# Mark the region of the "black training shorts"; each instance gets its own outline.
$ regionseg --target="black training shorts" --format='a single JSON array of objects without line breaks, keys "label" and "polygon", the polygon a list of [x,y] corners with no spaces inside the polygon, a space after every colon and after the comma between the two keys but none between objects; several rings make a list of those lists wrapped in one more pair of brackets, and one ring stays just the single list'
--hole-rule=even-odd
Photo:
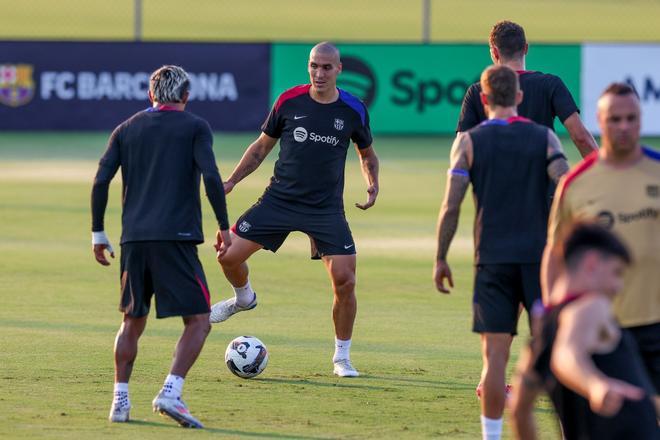
[{"label": "black training shorts", "polygon": [[627,328],[636,340],[641,358],[653,385],[655,388],[656,393],[660,393],[660,323],[657,323],[648,325],[632,327]]},{"label": "black training shorts", "polygon": [[262,245],[265,249],[276,252],[286,239],[290,232],[299,231],[309,235],[311,242],[311,259],[319,259],[324,256],[335,255],[352,255],[356,253],[355,246],[351,232],[343,212],[337,213],[301,213],[284,204],[274,203],[262,197],[237,220],[236,224],[232,227],[232,231],[240,237]]},{"label": "black training shorts", "polygon": [[130,242],[122,244],[120,265],[121,281],[121,297],[119,310],[132,317],[142,317],[148,315],[152,297],[155,293],[157,318],[202,314],[210,312],[210,296],[202,266],[198,258],[197,245],[191,242],[169,241],[148,241],[146,242]]},{"label": "black training shorts", "polygon": [[529,312],[534,302],[541,299],[540,274],[540,264],[478,264],[475,269],[475,278],[473,298],[473,331],[477,333],[508,333],[513,335],[517,334],[517,327],[520,303]]}]

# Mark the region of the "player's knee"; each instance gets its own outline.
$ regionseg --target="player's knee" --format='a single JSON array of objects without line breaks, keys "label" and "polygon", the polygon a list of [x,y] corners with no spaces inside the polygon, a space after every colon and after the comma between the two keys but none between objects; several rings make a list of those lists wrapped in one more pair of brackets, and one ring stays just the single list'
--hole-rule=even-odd
[{"label": "player's knee", "polygon": [[205,337],[210,333],[211,329],[211,325],[209,321],[208,314],[202,314],[198,315],[189,316],[184,318],[184,322],[185,326],[193,331],[202,335]]},{"label": "player's knee", "polygon": [[343,296],[351,295],[354,293],[356,282],[354,273],[346,272],[345,273],[337,274],[333,275],[333,283],[337,294]]},{"label": "player's knee", "polygon": [[510,352],[509,344],[504,341],[488,341],[484,343],[483,352],[484,361],[488,363],[490,366],[497,367],[505,366],[508,361],[509,357],[509,350]]}]

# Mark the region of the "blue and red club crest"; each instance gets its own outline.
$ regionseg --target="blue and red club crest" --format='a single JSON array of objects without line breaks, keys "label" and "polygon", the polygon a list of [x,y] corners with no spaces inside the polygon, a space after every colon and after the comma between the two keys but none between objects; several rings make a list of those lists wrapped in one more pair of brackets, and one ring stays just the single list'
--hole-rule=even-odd
[{"label": "blue and red club crest", "polygon": [[35,84],[33,78],[33,66],[26,64],[0,64],[0,103],[12,107],[16,107],[27,104],[33,98],[35,90]]}]

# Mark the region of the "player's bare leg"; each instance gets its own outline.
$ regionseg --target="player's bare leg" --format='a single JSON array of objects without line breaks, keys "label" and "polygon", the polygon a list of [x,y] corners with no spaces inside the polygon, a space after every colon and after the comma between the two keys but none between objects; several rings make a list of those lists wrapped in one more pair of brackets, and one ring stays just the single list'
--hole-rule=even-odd
[{"label": "player's bare leg", "polygon": [[199,314],[197,315],[187,316],[183,317],[184,326],[184,330],[176,346],[174,357],[171,369],[171,374],[185,378],[187,373],[194,363],[202,349],[206,339],[211,329],[208,318],[210,314]]},{"label": "player's bare leg", "polygon": [[114,349],[115,369],[115,380],[113,396],[113,401],[108,419],[113,422],[128,422],[130,418],[130,410],[131,406],[128,391],[128,384],[138,349],[138,341],[145,328],[147,320],[147,316],[136,318],[131,317],[125,314],[121,325],[116,336]]},{"label": "player's bare leg", "polygon": [[[489,429],[501,432],[502,417],[504,409],[506,396],[505,387],[506,366],[509,358],[510,347],[512,340],[512,335],[504,333],[484,333],[481,335],[482,345],[482,356],[483,360],[482,381],[483,385],[481,402],[482,416],[482,424],[484,431]],[[494,438],[499,438],[499,436],[494,436]]]},{"label": "player's bare leg", "polygon": [[191,415],[186,405],[181,398],[182,390],[185,378],[201,351],[211,328],[208,313],[183,316],[184,330],[177,344],[171,369],[160,392],[153,401],[153,410],[171,418],[184,427],[201,428],[204,426]]},{"label": "player's bare leg", "polygon": [[254,242],[240,237],[233,233],[231,234],[232,244],[224,255],[218,258],[218,260],[227,279],[233,287],[235,295],[234,297],[215,304],[211,308],[210,322],[214,323],[223,322],[234,314],[243,311],[252,309],[257,306],[256,295],[249,284],[249,269],[246,261],[253,254],[263,247],[259,244]]},{"label": "player's bare leg", "polygon": [[336,255],[334,256],[326,256],[322,258],[331,280],[334,294],[332,313],[335,330],[336,340],[335,353],[333,357],[334,373],[340,376],[347,377],[358,376],[359,374],[352,366],[350,362],[350,347],[353,329],[357,308],[357,301],[355,293],[356,275],[356,255]]},{"label": "player's bare leg", "polygon": [[115,383],[128,383],[131,375],[133,366],[138,352],[138,341],[146,326],[147,316],[136,318],[131,317],[128,315],[124,315],[123,321],[116,336],[114,349],[115,367]]}]

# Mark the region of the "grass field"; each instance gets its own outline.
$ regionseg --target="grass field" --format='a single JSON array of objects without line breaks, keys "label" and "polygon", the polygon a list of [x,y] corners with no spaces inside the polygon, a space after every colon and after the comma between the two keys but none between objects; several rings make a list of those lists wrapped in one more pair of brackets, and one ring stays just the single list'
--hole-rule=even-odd
[{"label": "grass field", "polygon": [[[329,39],[336,41],[388,41],[419,42],[422,38],[422,0],[409,1],[393,0],[337,0],[323,5],[309,0],[263,0],[259,2],[240,2],[229,0],[198,0],[184,7],[178,0],[142,0],[142,35],[145,40],[266,41],[315,41]],[[495,2],[487,0],[432,0],[430,10],[431,40],[435,42],[450,41],[471,41],[484,42],[493,23],[504,18],[522,22],[530,42],[637,41],[660,41],[660,29],[657,25],[660,3],[656,0],[631,0],[624,2],[608,0],[502,0]],[[0,38],[130,40],[134,38],[134,0],[23,0],[0,0]]]},{"label": "grass field", "polygon": [[[331,376],[332,328],[330,316],[331,292],[321,263],[309,261],[307,238],[294,233],[277,255],[261,251],[251,259],[252,283],[260,294],[260,307],[215,327],[187,382],[185,396],[192,410],[209,428],[189,435],[205,439],[219,434],[227,438],[327,439],[332,438],[477,438],[479,407],[473,391],[481,371],[477,337],[470,333],[471,249],[472,202],[466,199],[459,232],[450,255],[457,285],[453,295],[443,297],[434,291],[431,280],[436,215],[442,195],[450,140],[446,138],[380,138],[375,143],[381,159],[381,196],[372,211],[346,210],[359,248],[358,281],[359,310],[354,339],[353,359],[363,376],[352,381]],[[0,134],[0,315],[1,361],[0,438],[180,438],[183,432],[172,423],[150,412],[150,404],[169,367],[170,357],[181,326],[177,319],[151,320],[144,335],[131,384],[134,423],[119,426],[106,423],[112,388],[112,342],[121,317],[116,308],[118,297],[118,264],[105,269],[94,262],[90,248],[89,192],[97,161],[103,150],[106,134]],[[255,334],[270,348],[271,361],[264,375],[248,382],[232,376],[221,361],[227,343],[239,334]],[[230,218],[234,219],[260,195],[273,168],[271,159],[229,195]],[[251,136],[219,134],[215,145],[222,174],[228,175]],[[219,271],[209,242],[199,247],[214,301],[229,295],[229,287]],[[347,165],[346,206],[365,198],[364,187],[353,152]],[[120,229],[119,183],[113,183],[105,227],[116,246]],[[537,410],[545,438],[557,438],[546,400]],[[213,233],[212,213],[204,204],[206,237]],[[568,151],[575,160],[574,147]]]}]

